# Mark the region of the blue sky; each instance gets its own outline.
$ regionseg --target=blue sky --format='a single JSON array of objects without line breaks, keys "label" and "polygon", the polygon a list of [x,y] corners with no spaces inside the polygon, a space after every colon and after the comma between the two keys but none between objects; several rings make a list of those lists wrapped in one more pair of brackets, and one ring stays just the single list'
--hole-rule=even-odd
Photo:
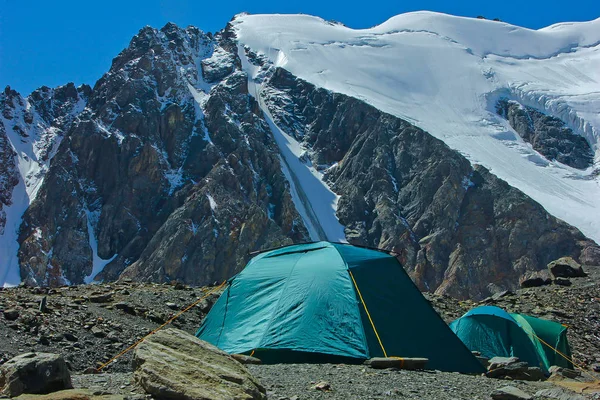
[{"label": "blue sky", "polygon": [[429,10],[474,17],[480,15],[490,18],[498,18],[516,25],[537,29],[557,22],[590,20],[600,17],[600,0],[584,0],[568,3],[551,0],[532,0],[478,1],[468,2],[441,0],[409,1],[295,0],[284,1],[280,0],[245,1],[235,0],[149,0],[140,1],[114,0],[96,1],[0,0],[0,87],[9,85],[25,95],[41,85],[56,86],[69,82],[94,84],[110,66],[111,61],[128,43],[141,27],[148,25],[160,28],[169,20],[181,26],[194,25],[205,31],[213,32],[222,29],[232,16],[243,11],[254,13],[306,13],[341,22],[353,28],[366,28],[380,23],[394,15],[408,11]]}]

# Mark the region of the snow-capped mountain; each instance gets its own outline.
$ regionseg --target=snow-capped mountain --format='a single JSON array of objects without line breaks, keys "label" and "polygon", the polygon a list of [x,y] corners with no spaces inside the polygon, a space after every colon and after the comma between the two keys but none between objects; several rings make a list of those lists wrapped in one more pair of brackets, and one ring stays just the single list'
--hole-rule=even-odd
[{"label": "snow-capped mountain", "polygon": [[308,240],[342,241],[395,250],[421,289],[464,297],[479,297],[518,285],[519,278],[561,256],[571,256],[583,263],[600,265],[600,225],[598,133],[600,129],[600,21],[556,25],[535,32],[503,23],[422,12],[400,15],[372,29],[356,30],[305,15],[238,15],[217,35],[169,24],[159,30],[143,27],[94,87],[41,88],[25,98],[8,88],[0,97],[0,284],[63,285],[129,277],[157,281],[182,280],[196,285],[227,278],[244,266],[248,251]]},{"label": "snow-capped mountain", "polygon": [[545,157],[518,135],[505,118],[496,113],[496,103],[501,98],[513,100],[560,119],[577,135],[584,137],[595,155],[596,164],[600,163],[600,18],[591,22],[558,24],[536,31],[494,21],[458,17],[429,12],[414,12],[397,16],[371,29],[355,30],[314,17],[301,15],[240,15],[233,23],[241,44],[268,58],[270,62],[317,86],[363,100],[381,110],[406,120],[427,131],[467,157],[473,163],[481,164],[540,203],[552,214],[577,227],[594,240],[600,241],[600,180],[592,165],[577,169]]}]

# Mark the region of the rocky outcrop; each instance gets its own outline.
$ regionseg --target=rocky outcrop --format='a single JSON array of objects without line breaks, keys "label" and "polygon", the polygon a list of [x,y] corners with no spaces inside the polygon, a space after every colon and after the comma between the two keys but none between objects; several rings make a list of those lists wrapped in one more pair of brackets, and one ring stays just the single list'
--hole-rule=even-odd
[{"label": "rocky outcrop", "polygon": [[14,358],[8,361],[0,367],[0,394],[6,395],[12,397],[18,396],[24,393],[30,393],[34,394],[45,393],[72,388],[70,374],[64,359],[60,356],[55,354],[41,353],[25,353]]},{"label": "rocky outcrop", "polygon": [[554,278],[558,278],[585,277],[586,275],[581,265],[574,260],[570,257],[563,257],[548,264],[548,269]]},{"label": "rocky outcrop", "polygon": [[549,160],[554,160],[578,169],[585,169],[593,165],[593,152],[589,144],[584,137],[576,134],[559,119],[545,114],[531,107],[525,106],[513,100],[501,99],[496,105],[496,112],[506,119],[517,133],[537,151]]},{"label": "rocky outcrop", "polygon": [[226,353],[211,345],[182,331],[174,329],[164,329],[149,337],[136,348],[133,363],[135,380],[150,394],[156,398],[200,400],[213,399],[266,399],[266,391],[254,377],[247,371],[245,367]]},{"label": "rocky outcrop", "polygon": [[351,243],[393,250],[421,289],[462,298],[482,298],[501,289],[514,289],[518,287],[520,276],[528,272],[543,270],[552,259],[569,255],[577,259],[599,247],[587,239],[575,228],[549,215],[541,205],[478,165],[473,166],[462,156],[434,137],[405,121],[382,112],[357,99],[316,88],[280,68],[265,73],[267,81],[262,91],[265,101],[278,126],[299,140],[310,152],[310,162],[323,170],[332,189],[340,196],[336,215],[346,228],[346,236]]}]

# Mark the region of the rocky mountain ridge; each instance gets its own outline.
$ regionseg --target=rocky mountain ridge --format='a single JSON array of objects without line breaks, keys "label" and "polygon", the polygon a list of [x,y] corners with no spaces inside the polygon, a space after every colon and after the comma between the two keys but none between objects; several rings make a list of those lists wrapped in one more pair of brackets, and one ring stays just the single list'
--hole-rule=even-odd
[{"label": "rocky mountain ridge", "polygon": [[[515,288],[524,272],[544,269],[549,261],[569,255],[585,264],[600,265],[600,248],[573,227],[549,215],[543,207],[480,166],[472,166],[466,158],[422,130],[401,119],[382,112],[360,100],[318,88],[269,63],[259,55],[240,47],[231,26],[212,36],[192,27],[183,29],[169,23],[159,30],[145,26],[113,61],[111,68],[92,88],[69,85],[55,89],[41,88],[26,99],[8,89],[0,97],[3,119],[0,128],[0,220],[15,198],[13,191],[23,182],[27,187],[27,171],[21,167],[16,139],[31,136],[28,130],[45,129],[35,137],[36,177],[17,229],[15,261],[0,268],[18,268],[22,280],[32,286],[57,286],[123,278],[161,282],[180,280],[197,286],[228,278],[245,265],[248,251],[311,239],[288,177],[284,174],[280,152],[264,113],[268,110],[277,126],[307,148],[303,164],[323,172],[326,183],[339,197],[337,219],[345,228],[346,239],[352,243],[395,250],[421,289],[462,298],[482,298],[499,290]],[[248,67],[259,70],[260,77],[253,76]]]},{"label": "rocky mountain ridge", "polygon": [[484,167],[470,164],[466,159],[439,140],[412,125],[353,98],[319,89],[295,77],[283,69],[272,70],[268,65],[260,79],[266,79],[260,94],[278,126],[302,142],[309,151],[307,163],[326,166],[325,178],[335,192],[344,194],[339,200],[337,213],[350,243],[394,250],[421,290],[462,298],[483,298],[501,288],[516,288],[511,278],[529,271],[543,270],[549,262],[565,254],[570,254],[584,263],[594,265],[598,263],[598,247],[575,229],[548,214],[540,205],[493,175]]}]

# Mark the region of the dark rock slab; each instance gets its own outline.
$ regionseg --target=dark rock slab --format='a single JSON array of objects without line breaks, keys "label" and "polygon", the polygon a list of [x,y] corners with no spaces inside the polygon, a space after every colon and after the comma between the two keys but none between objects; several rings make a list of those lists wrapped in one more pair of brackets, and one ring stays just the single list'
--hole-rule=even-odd
[{"label": "dark rock slab", "polygon": [[586,275],[581,265],[577,262],[571,257],[562,257],[549,263],[547,267],[551,274],[556,278],[560,277],[562,278],[581,277],[585,277]]},{"label": "dark rock slab", "polygon": [[48,393],[60,390],[72,388],[70,374],[66,364],[62,356],[56,354],[44,353],[25,353],[8,361],[0,367],[0,393],[12,397],[25,393],[39,394],[40,393]]}]

